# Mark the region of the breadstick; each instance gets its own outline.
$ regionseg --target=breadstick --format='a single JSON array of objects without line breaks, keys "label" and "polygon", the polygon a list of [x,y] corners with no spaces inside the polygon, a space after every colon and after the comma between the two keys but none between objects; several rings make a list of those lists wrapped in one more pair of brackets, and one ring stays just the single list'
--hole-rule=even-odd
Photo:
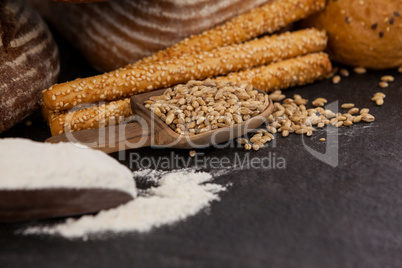
[{"label": "breadstick", "polygon": [[46,122],[50,122],[52,118],[52,116],[54,113],[53,111],[48,109],[42,102],[40,105],[42,117],[44,118]]},{"label": "breadstick", "polygon": [[303,85],[314,82],[316,80],[322,79],[331,72],[332,66],[328,56],[326,53],[320,52],[282,61],[280,62],[234,73],[231,73],[226,76],[216,78],[216,80],[223,81],[229,81],[244,82],[252,84],[253,86],[266,92],[272,91],[280,89],[284,89],[298,85]]},{"label": "breadstick", "polygon": [[212,51],[193,55],[189,55],[163,62],[134,66],[130,68],[124,68],[105,74],[55,85],[43,91],[43,99],[46,106],[52,110],[65,110],[73,107],[81,103],[89,103],[106,100],[116,100],[150,90],[168,87],[176,84],[183,83],[193,79],[200,80],[220,75],[224,75],[231,72],[249,68],[313,52],[322,51],[326,46],[327,38],[325,32],[314,29],[307,29],[294,32],[289,32],[278,35],[269,36],[247,42],[242,44],[219,48]]},{"label": "breadstick", "polygon": [[114,101],[102,104],[95,104],[90,107],[74,111],[70,111],[66,112],[62,111],[59,116],[53,117],[49,123],[52,135],[61,134],[65,132],[71,132],[88,129],[98,128],[118,124],[132,115],[132,111],[130,103],[130,97],[122,100]]},{"label": "breadstick", "polygon": [[[315,53],[293,59],[286,60],[266,66],[263,66],[235,73],[231,73],[227,76],[215,78],[220,81],[232,81],[249,83],[253,83],[254,86],[267,92],[278,89],[282,89],[296,85],[303,85],[312,82],[317,79],[321,79],[331,71],[331,64],[326,53]],[[71,131],[94,128],[98,128],[99,125],[92,115],[96,115],[100,114],[98,105],[90,108],[85,109],[85,112],[80,111],[70,112],[70,121],[66,122],[67,112],[62,111],[63,115],[52,121],[50,125],[52,135],[61,134],[66,130]],[[113,106],[116,104],[121,115],[126,117],[131,115],[130,98],[124,100],[112,102]],[[111,117],[106,113],[104,118],[105,123],[109,121]],[[102,109],[109,110],[107,103]],[[263,80],[254,81],[261,76]],[[83,118],[84,114],[87,119]]]},{"label": "breadstick", "polygon": [[194,54],[212,50],[216,48],[244,42],[251,39],[266,33],[272,33],[291,23],[306,17],[325,8],[326,0],[280,0],[274,1],[254,9],[249,12],[238,16],[220,26],[206,31],[201,34],[192,36],[171,47],[157,53],[138,62],[135,65],[146,63],[152,63],[169,60],[173,58],[179,57],[185,54]]}]

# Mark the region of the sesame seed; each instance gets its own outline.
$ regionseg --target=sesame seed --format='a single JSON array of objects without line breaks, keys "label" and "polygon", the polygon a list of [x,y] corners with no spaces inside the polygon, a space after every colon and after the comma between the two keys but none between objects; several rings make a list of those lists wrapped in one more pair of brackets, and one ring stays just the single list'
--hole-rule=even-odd
[{"label": "sesame seed", "polygon": [[326,141],[326,139],[324,138],[320,138],[320,141]]}]

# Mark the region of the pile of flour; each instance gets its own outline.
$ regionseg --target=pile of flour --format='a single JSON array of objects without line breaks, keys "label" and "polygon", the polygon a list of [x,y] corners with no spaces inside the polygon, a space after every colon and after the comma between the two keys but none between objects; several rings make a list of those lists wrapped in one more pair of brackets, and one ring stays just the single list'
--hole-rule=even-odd
[{"label": "pile of flour", "polygon": [[141,170],[143,171],[134,172],[134,176],[148,177],[148,179],[157,182],[158,186],[144,190],[140,196],[130,202],[113,209],[102,211],[96,215],[89,215],[76,219],[68,219],[63,223],[51,226],[33,227],[29,228],[24,231],[25,234],[53,234],[60,235],[67,238],[85,238],[91,234],[97,235],[109,232],[127,232],[131,231],[146,232],[156,227],[177,222],[195,214],[202,209],[207,207],[213,200],[219,200],[218,193],[225,190],[225,187],[210,182],[214,178],[210,173],[187,170],[179,170],[171,172],[161,172],[149,170]]},{"label": "pile of flour", "polygon": [[0,139],[0,168],[1,172],[0,189],[11,190],[17,189],[22,190],[61,188],[86,189],[99,188],[116,189],[130,193],[133,197],[138,196],[133,176],[155,187],[139,191],[139,196],[127,203],[113,209],[102,211],[95,215],[89,215],[78,218],[71,218],[62,223],[48,226],[36,226],[23,230],[23,234],[52,234],[59,235],[69,238],[84,238],[90,235],[99,235],[108,232],[125,232],[132,231],[145,232],[159,226],[176,222],[195,214],[215,200],[219,200],[218,193],[225,190],[223,186],[212,183],[213,176],[209,173],[186,169],[167,172],[162,172],[154,170],[140,170],[133,173],[127,168],[111,157],[102,152],[90,149],[81,145],[69,143],[49,144],[36,142],[25,139]]},{"label": "pile of flour", "polygon": [[55,144],[36,142],[27,139],[15,138],[8,138],[4,139],[0,139],[0,189],[5,190],[31,190],[40,189],[63,188],[77,189],[96,188],[118,190],[127,192],[134,197],[136,196],[136,189],[131,170],[103,152],[90,149],[82,145],[70,143],[61,143]]}]

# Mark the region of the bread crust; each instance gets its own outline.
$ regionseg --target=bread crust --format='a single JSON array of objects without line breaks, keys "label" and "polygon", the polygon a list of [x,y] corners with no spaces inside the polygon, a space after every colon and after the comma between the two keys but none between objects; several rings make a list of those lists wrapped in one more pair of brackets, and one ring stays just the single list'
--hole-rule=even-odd
[{"label": "bread crust", "polygon": [[0,2],[0,115],[0,132],[10,128],[25,118],[38,108],[41,98],[41,91],[45,88],[56,82],[57,76],[59,72],[59,66],[58,49],[47,26],[36,12],[22,0],[4,0]]},{"label": "bread crust", "polygon": [[219,47],[241,43],[264,34],[272,33],[292,23],[324,9],[325,5],[325,0],[283,0],[279,1],[273,1],[234,18],[222,25],[206,31],[201,34],[192,36],[165,50],[160,51],[149,57],[140,60],[137,64],[153,62],[164,61],[187,54],[187,55],[201,52],[210,51]]},{"label": "bread crust", "polygon": [[105,127],[112,125],[118,124],[126,120],[130,116],[132,115],[132,111],[130,103],[130,98],[126,98],[126,99],[115,101],[91,105],[91,107],[81,109],[77,107],[75,111],[63,112],[55,112],[51,111],[51,119],[49,123],[52,136],[68,132],[80,131],[81,130]]},{"label": "bread crust", "polygon": [[302,86],[324,78],[331,72],[332,66],[327,53],[319,52],[281,61],[276,63],[229,74],[223,77],[218,77],[217,80],[243,82],[252,84],[256,88],[268,92],[276,90],[280,90],[295,86]]},{"label": "bread crust", "polygon": [[[152,58],[152,62],[169,59],[185,54],[192,54],[246,41],[265,33],[271,33],[295,21],[305,17],[323,8],[326,0],[179,0],[136,1],[132,0],[115,0],[102,3],[95,3],[87,5],[75,5],[60,3],[54,3],[48,0],[29,0],[71,43],[75,45],[94,67],[100,71],[110,71],[130,64],[180,42],[180,44]],[[188,39],[192,35],[198,35]]]},{"label": "bread crust", "polygon": [[[216,80],[229,82],[230,81],[248,83],[267,92],[279,89],[284,89],[292,86],[308,84],[325,77],[331,72],[331,63],[327,54],[321,53],[314,53],[282,61],[265,66],[262,66],[238,72],[230,73],[229,75],[216,78]],[[114,124],[124,121],[132,114],[130,103],[130,97],[122,100],[107,103],[99,105],[93,105],[92,107],[74,111],[64,111],[58,112],[50,111],[44,108],[44,117],[49,119],[49,123],[52,135],[57,135],[66,132],[72,132],[87,129],[97,128]]]},{"label": "bread crust", "polygon": [[327,31],[329,39],[327,49],[332,59],[341,63],[353,66],[358,66],[376,69],[384,69],[397,67],[402,65],[402,2],[399,0],[367,0],[361,1],[340,0],[336,1],[329,1],[324,11],[308,18],[304,24],[311,27],[316,27]]},{"label": "bread crust", "polygon": [[43,92],[43,100],[47,108],[51,110],[66,110],[82,103],[89,103],[107,100],[111,101],[120,99],[140,93],[155,89],[163,88],[195,79],[200,80],[237,71],[310,53],[325,50],[327,40],[325,32],[314,29],[306,29],[295,32],[289,32],[278,35],[268,36],[241,44],[219,48],[209,52],[205,52],[194,55],[187,55],[167,61],[128,67],[105,74],[54,85]]}]

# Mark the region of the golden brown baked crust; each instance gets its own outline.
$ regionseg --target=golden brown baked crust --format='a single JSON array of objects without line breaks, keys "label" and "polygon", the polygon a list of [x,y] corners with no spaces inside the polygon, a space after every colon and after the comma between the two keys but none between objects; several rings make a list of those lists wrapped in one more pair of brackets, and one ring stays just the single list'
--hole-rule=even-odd
[{"label": "golden brown baked crust", "polygon": [[99,128],[117,124],[122,122],[132,115],[132,111],[130,103],[130,98],[126,98],[126,99],[99,104],[95,104],[90,107],[82,109],[76,109],[75,111],[63,112],[59,112],[55,113],[51,110],[50,113],[53,114],[49,123],[51,134],[56,135],[66,132],[71,132],[89,129]]},{"label": "golden brown baked crust", "polygon": [[149,57],[139,61],[137,64],[162,61],[188,54],[210,51],[216,48],[234,44],[238,44],[259,36],[263,34],[272,33],[294,22],[310,15],[324,9],[325,5],[325,0],[283,0],[279,1],[273,1],[260,7],[254,9],[247,13],[238,16],[220,26],[214,28],[206,31],[201,34],[192,36],[165,50],[160,51]]},{"label": "golden brown baked crust", "polygon": [[[308,84],[325,77],[331,72],[331,64],[327,54],[320,52],[294,58],[275,63],[238,72],[230,73],[229,75],[216,78],[216,80],[249,83],[258,88],[267,92],[279,89],[284,89],[292,86]],[[49,123],[52,135],[61,134],[65,132],[72,132],[87,129],[91,129],[106,126],[124,121],[128,117],[132,115],[130,103],[130,97],[119,101],[110,102],[100,105],[93,105],[92,107],[75,111],[66,111],[56,112],[48,110],[44,107],[43,110],[44,117],[49,119]]]},{"label": "golden brown baked crust", "polygon": [[282,61],[272,64],[254,68],[234,73],[231,73],[226,76],[217,78],[217,80],[243,82],[252,84],[256,88],[260,89],[267,92],[289,88],[289,87],[305,85],[324,78],[331,72],[332,66],[327,54],[322,52],[314,53]]},{"label": "golden brown baked crust", "polygon": [[271,0],[152,0],[113,0],[101,3],[79,4],[58,3],[47,0],[27,0],[71,43],[79,50],[96,69],[102,72],[114,70],[143,58],[177,43],[192,34],[197,34],[224,22],[242,13],[247,12],[254,8]]},{"label": "golden brown baked crust", "polygon": [[55,82],[59,71],[59,65],[58,50],[50,32],[46,25],[37,13],[22,0],[2,0],[0,3],[0,117],[0,133],[21,121],[39,107],[39,103],[41,99],[41,91]]},{"label": "golden brown baked crust", "polygon": [[124,68],[105,74],[54,85],[43,92],[43,101],[49,110],[66,110],[82,103],[88,103],[107,100],[112,101],[155,89],[167,87],[194,79],[199,80],[226,74],[230,72],[237,71],[314,52],[322,51],[326,46],[327,38],[325,32],[314,29],[307,29],[294,32],[289,32],[278,35],[268,36],[241,44],[223,47],[207,52],[175,58],[168,61],[146,64]]},{"label": "golden brown baked crust", "polygon": [[362,1],[338,0],[329,0],[324,11],[308,18],[305,23],[309,26],[314,26],[327,31],[329,39],[328,44],[328,51],[332,59],[341,63],[354,66],[359,66],[376,69],[383,69],[396,67],[402,65],[402,1],[398,0],[366,0]]},{"label": "golden brown baked crust", "polygon": [[[95,68],[101,71],[110,71],[135,62],[144,57],[149,56],[161,50],[183,41],[180,45],[174,47],[153,57],[152,62],[164,60],[182,55],[206,51],[223,46],[246,41],[265,33],[271,33],[293,22],[324,8],[325,0],[176,0],[139,1],[129,0],[115,0],[102,3],[95,3],[88,5],[72,5],[52,2],[47,0],[29,0],[70,42],[76,46]],[[201,33],[208,30],[196,38],[184,39],[192,35]],[[264,4],[261,8],[255,8]],[[213,28],[217,25],[222,27]]]}]

